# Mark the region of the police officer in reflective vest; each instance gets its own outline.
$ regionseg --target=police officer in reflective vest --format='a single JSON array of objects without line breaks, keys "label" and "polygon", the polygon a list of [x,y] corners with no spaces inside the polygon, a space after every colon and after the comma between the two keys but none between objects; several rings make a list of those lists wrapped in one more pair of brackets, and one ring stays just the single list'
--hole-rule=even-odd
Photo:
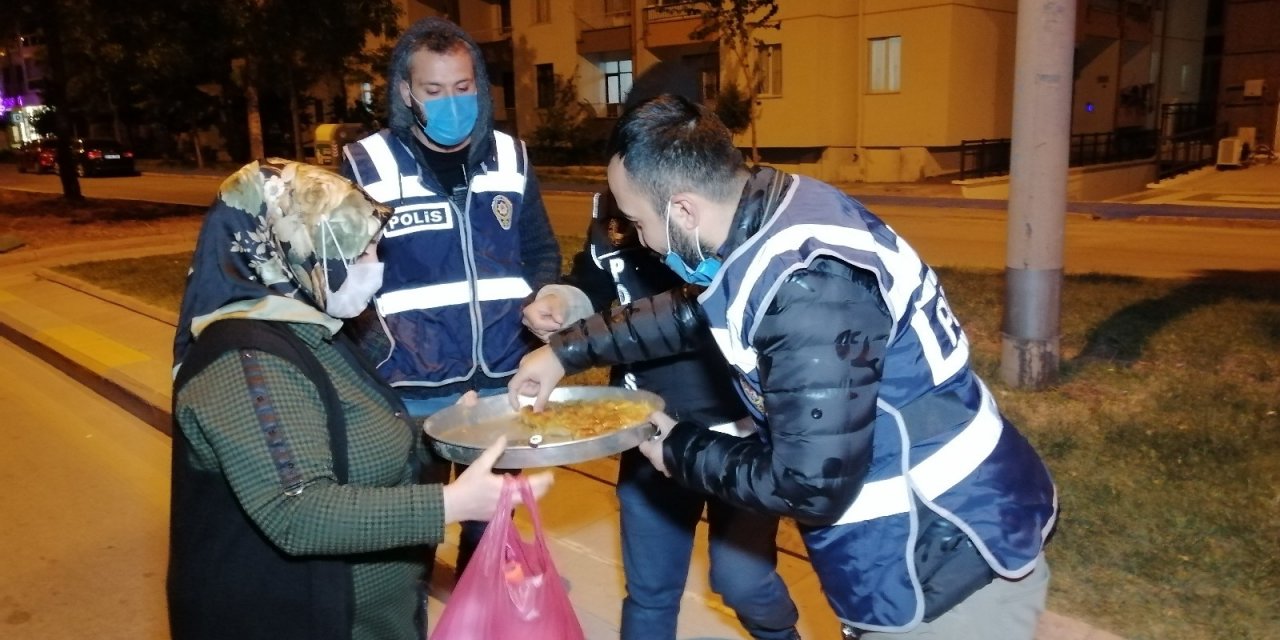
[{"label": "police officer in reflective vest", "polygon": [[706,109],[675,96],[660,96],[623,115],[614,131],[607,179],[618,206],[639,230],[641,241],[691,286],[594,316],[552,336],[550,344],[526,357],[511,383],[510,394],[537,395],[539,405],[566,371],[659,357],[695,348],[705,327],[734,373],[738,389],[760,428],[757,438],[735,438],[654,413],[660,435],[640,448],[656,467],[682,484],[739,506],[795,518],[824,591],[847,637],[1033,638],[1049,584],[1043,546],[1057,518],[1057,494],[1047,469],[1026,439],[1000,414],[993,396],[969,366],[969,345],[934,272],[899,235],[845,193],[818,181],[765,168],[746,169],[727,129]]},{"label": "police officer in reflective vest", "polygon": [[[493,128],[493,110],[482,52],[464,30],[447,20],[431,17],[413,24],[394,47],[388,78],[388,128],[345,146],[342,172],[377,200],[395,208],[378,248],[385,267],[384,284],[373,303],[376,314],[365,314],[356,325],[356,337],[415,417],[425,417],[454,403],[465,391],[476,390],[482,395],[501,393],[523,354],[539,342],[522,328],[520,308],[526,295],[559,277],[560,255],[523,142]],[[460,572],[483,531],[483,523],[464,523],[457,567]]]}]

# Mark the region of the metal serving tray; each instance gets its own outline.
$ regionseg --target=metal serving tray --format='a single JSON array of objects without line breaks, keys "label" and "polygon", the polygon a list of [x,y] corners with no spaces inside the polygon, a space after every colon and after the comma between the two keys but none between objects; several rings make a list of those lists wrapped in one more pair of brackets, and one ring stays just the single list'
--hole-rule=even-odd
[{"label": "metal serving tray", "polygon": [[[548,435],[535,444],[530,442],[532,434],[529,428],[523,425],[504,394],[480,399],[475,406],[453,405],[424,420],[424,430],[438,454],[451,461],[470,464],[499,436],[506,435],[509,444],[494,468],[515,469],[571,464],[613,455],[636,446],[653,435],[654,427],[648,422],[624,426],[618,430],[582,439]],[[662,398],[650,392],[616,387],[578,386],[557,388],[550,395],[550,402],[562,402],[576,400],[628,400],[646,403],[655,411],[663,410],[665,404]],[[532,404],[533,398],[524,398],[525,404]]]}]

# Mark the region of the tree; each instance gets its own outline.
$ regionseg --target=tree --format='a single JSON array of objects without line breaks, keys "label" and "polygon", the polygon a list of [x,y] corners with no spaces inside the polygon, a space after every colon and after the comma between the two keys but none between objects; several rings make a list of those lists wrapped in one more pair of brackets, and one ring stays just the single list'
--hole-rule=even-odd
[{"label": "tree", "polygon": [[735,81],[722,86],[715,100],[715,112],[723,124],[733,133],[740,133],[747,130],[751,126],[752,120],[752,100]]},{"label": "tree", "polygon": [[69,104],[75,104],[75,114],[86,123],[105,119],[111,122],[114,138],[125,141],[130,139],[125,120],[136,89],[134,78],[137,72],[134,55],[126,55],[126,49],[140,40],[147,41],[152,37],[147,24],[148,12],[138,10],[145,0],[60,0],[63,7],[63,47],[67,68],[75,70],[66,80],[65,87]]},{"label": "tree", "polygon": [[76,164],[71,149],[71,130],[68,123],[66,89],[68,74],[63,43],[63,26],[62,15],[66,12],[60,0],[19,0],[13,24],[18,35],[42,35],[45,42],[45,52],[47,67],[42,83],[41,96],[45,104],[51,111],[53,133],[57,136],[56,156],[65,200],[76,202],[84,200],[76,172],[70,169]]},{"label": "tree", "polygon": [[301,156],[301,121],[299,105],[303,90],[324,78],[343,78],[360,60],[370,36],[392,37],[396,33],[398,10],[393,0],[236,0],[222,3],[225,18],[232,28],[231,41],[236,61],[237,79],[245,97],[251,156],[258,157],[264,154],[260,108],[260,92],[268,92],[288,102],[296,156]]},{"label": "tree", "polygon": [[750,122],[752,163],[759,163],[759,156],[755,117],[762,73],[760,50],[766,43],[755,34],[762,29],[780,29],[781,25],[775,18],[779,9],[775,0],[702,0],[698,2],[664,7],[663,12],[700,17],[700,24],[689,34],[692,40],[701,40],[713,36],[717,39],[722,49],[729,51],[733,57],[737,71],[746,76],[746,97],[748,101],[747,114]]},{"label": "tree", "polygon": [[553,78],[552,100],[548,106],[541,109],[541,122],[530,137],[532,146],[564,163],[575,159],[593,142],[589,124],[595,114],[589,104],[579,98],[575,79],[556,73]]},{"label": "tree", "polygon": [[[148,45],[135,54],[133,84],[135,91],[134,107],[146,122],[162,127],[165,134],[171,137],[179,155],[184,154],[183,147],[188,140],[198,167],[203,167],[205,162],[200,136],[200,131],[226,118],[225,85],[229,82],[227,61],[230,55],[226,40],[207,36],[206,32],[223,30],[220,10],[208,0],[127,0],[134,3],[134,11],[146,15],[136,20],[142,27],[139,33],[146,34]],[[193,47],[192,42],[199,42],[201,46]]]}]

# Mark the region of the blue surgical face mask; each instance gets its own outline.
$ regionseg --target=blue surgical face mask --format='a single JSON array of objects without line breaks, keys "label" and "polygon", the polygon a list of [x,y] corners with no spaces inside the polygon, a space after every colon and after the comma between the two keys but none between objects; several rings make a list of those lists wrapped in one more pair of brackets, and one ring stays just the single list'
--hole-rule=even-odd
[{"label": "blue surgical face mask", "polygon": [[433,141],[447,147],[452,147],[461,143],[471,135],[478,117],[478,98],[476,93],[469,93],[426,100],[421,103],[426,122],[423,126],[424,133]]},{"label": "blue surgical face mask", "polygon": [[722,265],[722,261],[715,257],[707,257],[703,255],[699,238],[695,227],[695,245],[698,249],[700,261],[697,266],[691,269],[687,264],[684,259],[672,250],[671,237],[670,217],[671,201],[668,201],[664,213],[668,250],[663,259],[664,264],[683,280],[691,284],[706,286],[710,284]]}]

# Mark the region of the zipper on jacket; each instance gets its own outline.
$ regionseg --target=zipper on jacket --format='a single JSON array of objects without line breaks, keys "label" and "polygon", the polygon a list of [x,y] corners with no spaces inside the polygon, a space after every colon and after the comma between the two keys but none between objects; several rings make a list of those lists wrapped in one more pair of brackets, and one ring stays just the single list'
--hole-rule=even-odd
[{"label": "zipper on jacket", "polygon": [[[471,375],[478,369],[482,372],[486,372],[487,368],[484,363],[481,352],[481,323],[478,293],[478,268],[475,263],[474,256],[473,236],[469,214],[472,201],[472,187],[470,180],[466,180],[467,189],[465,203],[465,208],[461,213],[459,228],[462,232],[464,267],[467,277],[471,298],[468,307],[472,325],[472,345],[473,363]],[[487,168],[482,162],[481,170],[487,173]],[[449,198],[450,206],[458,209]]]}]

